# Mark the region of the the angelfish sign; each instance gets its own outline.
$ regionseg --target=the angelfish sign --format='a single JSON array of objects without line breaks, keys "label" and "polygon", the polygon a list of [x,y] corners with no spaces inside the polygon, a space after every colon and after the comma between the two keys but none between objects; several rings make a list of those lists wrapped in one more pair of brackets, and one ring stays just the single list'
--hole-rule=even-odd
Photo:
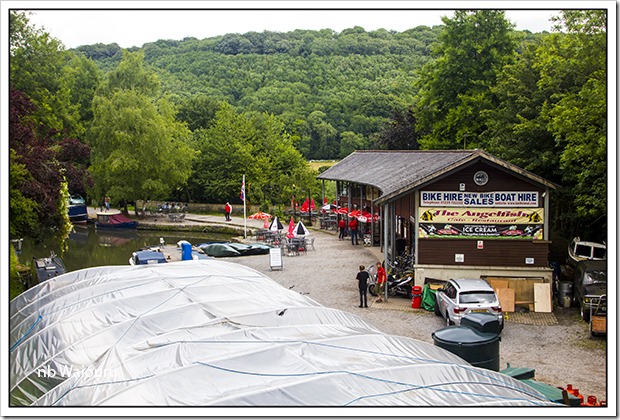
[{"label": "the angelfish sign", "polygon": [[520,209],[476,208],[419,208],[419,238],[462,238],[477,239],[492,238],[543,240],[543,231],[544,225],[543,220],[544,212],[543,208]]},{"label": "the angelfish sign", "polygon": [[544,208],[519,209],[499,208],[469,208],[465,209],[461,208],[419,208],[419,222],[447,223],[464,223],[473,224],[477,223],[486,224],[537,224],[543,222]]}]

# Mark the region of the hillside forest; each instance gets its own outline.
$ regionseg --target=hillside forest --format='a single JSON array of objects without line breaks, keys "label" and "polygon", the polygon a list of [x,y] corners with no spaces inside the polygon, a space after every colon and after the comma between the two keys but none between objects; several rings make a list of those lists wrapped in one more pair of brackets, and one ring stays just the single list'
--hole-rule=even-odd
[{"label": "hillside forest", "polygon": [[341,159],[357,149],[417,150],[481,149],[543,177],[561,186],[552,195],[552,227],[566,238],[576,234],[599,241],[607,237],[607,18],[605,10],[569,10],[556,15],[552,33],[517,32],[501,10],[457,10],[437,27],[420,26],[401,32],[354,27],[344,30],[232,33],[205,39],[159,40],[130,49],[98,44],[67,50],[60,41],[30,23],[27,11],[11,11],[9,18],[9,173],[10,237],[67,234],[66,199],[69,192],[83,194],[96,206],[106,194],[113,204],[125,208],[138,200],[220,203],[239,203],[241,180],[245,174],[247,202],[269,208],[289,208],[292,197],[309,193],[318,200],[322,191],[308,160]]}]

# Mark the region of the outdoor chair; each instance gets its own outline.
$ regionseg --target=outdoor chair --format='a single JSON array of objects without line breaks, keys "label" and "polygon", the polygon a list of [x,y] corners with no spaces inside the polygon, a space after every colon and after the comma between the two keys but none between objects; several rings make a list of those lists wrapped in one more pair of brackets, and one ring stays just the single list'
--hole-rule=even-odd
[{"label": "outdoor chair", "polygon": [[313,238],[308,238],[306,241],[306,249],[307,249],[311,247],[313,248],[311,249],[315,251],[314,240],[315,242],[315,237],[311,237]]}]

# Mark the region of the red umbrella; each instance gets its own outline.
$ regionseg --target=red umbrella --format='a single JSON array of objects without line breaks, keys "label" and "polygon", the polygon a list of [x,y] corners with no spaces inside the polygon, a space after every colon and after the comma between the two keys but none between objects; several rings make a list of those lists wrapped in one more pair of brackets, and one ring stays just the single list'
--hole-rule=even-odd
[{"label": "red umbrella", "polygon": [[349,213],[348,216],[357,218],[360,222],[364,223],[368,221],[372,216],[369,212],[365,211],[356,210]]},{"label": "red umbrella", "polygon": [[288,232],[286,236],[288,238],[292,238],[296,235],[294,235],[295,224],[293,218],[291,217],[289,224]]},{"label": "red umbrella", "polygon": [[348,208],[344,207],[341,207],[334,211],[338,214],[342,214],[343,215],[348,213],[349,212]]},{"label": "red umbrella", "polygon": [[308,198],[306,198],[306,199],[302,205],[300,209],[301,212],[308,212],[309,208],[310,208],[310,204]]},{"label": "red umbrella", "polygon": [[248,217],[248,218],[253,219],[268,219],[272,217],[270,214],[262,212],[259,211],[259,212],[253,214],[249,216]]}]

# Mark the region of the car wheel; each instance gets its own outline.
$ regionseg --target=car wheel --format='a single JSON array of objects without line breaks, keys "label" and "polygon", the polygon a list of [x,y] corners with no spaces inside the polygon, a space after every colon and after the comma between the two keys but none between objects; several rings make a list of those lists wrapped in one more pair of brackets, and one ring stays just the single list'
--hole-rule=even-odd
[{"label": "car wheel", "polygon": [[434,306],[434,312],[436,316],[441,316],[441,313],[437,299],[435,299]]},{"label": "car wheel", "polygon": [[589,321],[590,315],[589,310],[585,308],[583,301],[580,304],[580,314],[582,319],[587,322]]}]

